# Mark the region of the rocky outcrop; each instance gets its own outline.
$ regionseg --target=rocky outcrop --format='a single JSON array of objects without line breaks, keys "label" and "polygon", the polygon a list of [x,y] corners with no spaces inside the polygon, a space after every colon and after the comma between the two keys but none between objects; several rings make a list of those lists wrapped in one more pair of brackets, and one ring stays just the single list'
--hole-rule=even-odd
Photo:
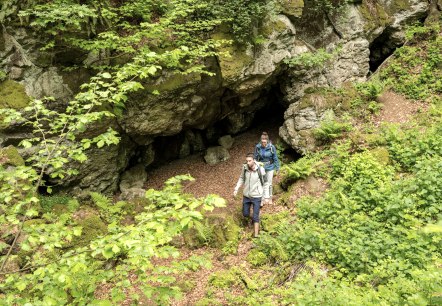
[{"label": "rocky outcrop", "polygon": [[[91,149],[89,156],[89,161],[80,166],[80,176],[65,181],[64,185],[78,192],[89,188],[98,191],[113,191],[117,189],[120,175],[129,163],[129,159],[146,166],[162,158],[181,158],[204,150],[210,145],[214,146],[221,135],[238,133],[248,128],[253,122],[255,113],[269,103],[268,97],[271,87],[280,89],[280,102],[287,108],[284,125],[280,129],[280,136],[299,152],[306,152],[316,147],[310,133],[334,107],[329,101],[320,101],[311,95],[304,100],[305,93],[312,88],[332,86],[336,87],[348,82],[365,80],[370,68],[371,49],[375,40],[386,34],[392,49],[404,42],[403,29],[405,25],[424,16],[428,10],[428,2],[423,0],[361,0],[348,5],[345,9],[324,13],[314,9],[311,2],[300,0],[278,0],[280,13],[264,20],[257,36],[259,40],[252,45],[226,45],[220,51],[228,52],[230,56],[223,53],[217,58],[208,59],[205,64],[213,76],[193,74],[187,75],[164,73],[159,77],[143,85],[145,89],[132,94],[127,102],[123,116],[113,123],[122,136],[122,144],[104,149]],[[62,104],[69,100],[83,82],[87,81],[92,73],[84,68],[68,73],[61,69],[69,63],[86,64],[103,61],[107,54],[88,54],[74,50],[67,50],[54,54],[39,50],[42,45],[39,40],[23,28],[3,27],[0,37],[0,67],[7,75],[9,80],[0,84],[0,93],[4,88],[21,87],[8,96],[8,102],[0,102],[0,106],[24,107],[29,97],[53,96]],[[337,54],[320,68],[288,67],[285,60],[320,48]],[[17,144],[21,138],[30,136],[25,130],[3,130],[0,139],[2,145]],[[211,37],[222,39],[231,39],[232,35],[221,28]],[[217,154],[212,154],[216,160],[220,159]],[[166,137],[175,137],[172,142]]]},{"label": "rocky outcrop", "polygon": [[[327,103],[319,103],[329,105],[326,109],[317,107],[318,97],[314,98],[310,97],[311,103],[306,103],[305,99],[301,102],[307,89],[328,86],[339,87],[348,82],[357,82],[364,81],[370,70],[370,60],[372,43],[381,35],[386,35],[390,51],[404,43],[404,26],[424,17],[429,9],[428,1],[415,0],[373,1],[363,0],[361,4],[350,5],[340,13],[332,14],[325,14],[314,21],[306,22],[310,15],[307,10],[303,16],[303,20],[294,23],[303,40],[311,47],[322,47],[328,50],[338,50],[337,55],[323,66],[308,70],[290,70],[282,84],[285,103],[288,107],[284,117],[285,121],[280,130],[280,136],[298,152],[303,153],[316,149],[316,143],[312,136],[312,130],[318,127],[324,117],[324,113],[338,106]],[[382,57],[382,53],[374,56]]]}]

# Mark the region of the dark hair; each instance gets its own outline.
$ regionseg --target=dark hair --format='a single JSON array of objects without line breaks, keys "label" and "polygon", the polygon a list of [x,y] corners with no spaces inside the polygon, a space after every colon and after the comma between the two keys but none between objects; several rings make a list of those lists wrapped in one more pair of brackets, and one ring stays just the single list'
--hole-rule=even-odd
[{"label": "dark hair", "polygon": [[254,154],[252,153],[247,153],[246,158],[250,157],[254,158]]},{"label": "dark hair", "polygon": [[261,138],[266,138],[268,141],[269,139],[268,133],[264,131],[263,133],[262,131]]}]

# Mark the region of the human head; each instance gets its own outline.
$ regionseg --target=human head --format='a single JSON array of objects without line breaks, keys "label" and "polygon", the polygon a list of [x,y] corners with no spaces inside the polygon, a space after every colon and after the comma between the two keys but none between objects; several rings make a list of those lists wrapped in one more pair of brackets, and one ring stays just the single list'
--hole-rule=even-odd
[{"label": "human head", "polygon": [[248,153],[246,156],[246,162],[249,167],[252,167],[254,163],[254,157],[253,153]]},{"label": "human head", "polygon": [[261,137],[261,145],[264,147],[266,147],[268,143],[269,139],[267,132],[262,132]]}]

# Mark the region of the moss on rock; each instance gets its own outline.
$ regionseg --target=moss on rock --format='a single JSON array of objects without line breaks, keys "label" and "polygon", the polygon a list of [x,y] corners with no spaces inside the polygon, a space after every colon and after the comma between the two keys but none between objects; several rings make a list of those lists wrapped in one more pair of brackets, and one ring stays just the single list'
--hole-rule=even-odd
[{"label": "moss on rock", "polygon": [[72,242],[70,246],[84,246],[88,244],[93,240],[98,237],[107,233],[107,226],[101,219],[97,212],[91,210],[87,210],[80,218],[76,217],[76,223],[82,227],[82,233],[80,237],[75,237]]},{"label": "moss on rock", "polygon": [[[239,76],[246,67],[253,62],[253,57],[248,55],[245,49],[235,44],[231,44],[229,45],[225,45],[219,49],[221,53],[219,56],[219,63],[221,70],[221,74],[223,78],[224,83],[234,83]],[[233,41],[233,38],[231,34],[223,33],[224,32],[219,32],[212,35],[212,38],[216,40],[226,40]]]},{"label": "moss on rock", "polygon": [[3,148],[0,149],[0,165],[23,166],[25,163],[23,159],[18,151],[14,146],[10,145],[10,146]]},{"label": "moss on rock", "polygon": [[177,74],[171,74],[166,77],[162,78],[153,84],[148,84],[144,87],[150,92],[157,90],[159,91],[160,95],[164,92],[168,92],[180,89],[185,87],[191,84],[197,83],[201,81],[201,76],[196,73],[191,73],[186,75],[175,73]]},{"label": "moss on rock", "polygon": [[304,6],[304,1],[302,0],[280,0],[278,1],[282,8],[283,12],[283,14],[291,16],[300,17],[302,16],[302,14]]},{"label": "moss on rock", "polygon": [[[6,264],[3,268],[2,272],[8,273],[9,272],[13,272],[19,269],[20,267],[20,260],[18,256],[16,255],[11,255],[8,259],[7,263]],[[2,256],[1,258],[0,256],[0,262],[4,263],[2,262],[5,260],[6,256]]]},{"label": "moss on rock", "polygon": [[23,108],[27,106],[30,100],[26,93],[23,85],[19,83],[12,80],[7,80],[0,83],[0,108],[8,108],[19,109]]},{"label": "moss on rock", "polygon": [[281,33],[287,29],[287,26],[282,20],[278,19],[275,20],[271,19],[263,24],[263,25],[260,29],[260,34],[267,38],[270,37],[271,34],[275,32],[277,33]]},{"label": "moss on rock", "polygon": [[209,278],[209,284],[217,288],[228,288],[240,283],[242,281],[241,280],[238,276],[239,272],[238,268],[235,267],[228,270],[220,271],[212,274]]},{"label": "moss on rock", "polygon": [[375,0],[363,0],[359,10],[366,22],[363,29],[367,32],[371,32],[379,27],[384,27],[393,22],[393,18],[389,15],[385,8],[381,5]]}]

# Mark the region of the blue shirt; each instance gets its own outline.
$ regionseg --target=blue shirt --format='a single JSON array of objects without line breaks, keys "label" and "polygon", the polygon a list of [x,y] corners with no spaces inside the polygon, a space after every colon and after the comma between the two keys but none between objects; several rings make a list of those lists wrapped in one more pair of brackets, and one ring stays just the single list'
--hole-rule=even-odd
[{"label": "blue shirt", "polygon": [[256,161],[261,162],[264,164],[263,166],[266,171],[269,171],[274,170],[279,171],[280,167],[276,149],[274,145],[270,143],[268,143],[266,147],[263,147],[261,143],[258,143],[255,147],[254,157]]}]

